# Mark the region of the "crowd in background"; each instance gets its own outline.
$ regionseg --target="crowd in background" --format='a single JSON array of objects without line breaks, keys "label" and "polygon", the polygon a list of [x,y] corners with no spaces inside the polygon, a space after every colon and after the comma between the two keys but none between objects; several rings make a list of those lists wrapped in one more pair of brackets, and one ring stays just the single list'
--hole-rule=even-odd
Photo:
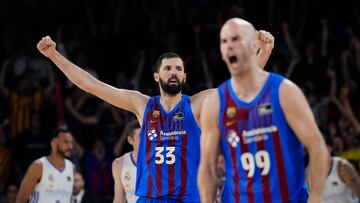
[{"label": "crowd in background", "polygon": [[111,164],[114,159],[131,148],[122,145],[121,136],[127,122],[135,118],[132,114],[107,104],[75,87],[60,71],[37,51],[36,44],[43,36],[48,35],[57,43],[57,49],[69,59],[101,80],[119,88],[135,89],[145,94],[154,95],[159,93],[152,74],[155,61],[162,53],[172,51],[178,53],[185,60],[185,70],[188,75],[185,93],[190,95],[204,89],[217,86],[229,77],[227,69],[221,58],[219,51],[219,29],[223,22],[231,17],[241,17],[253,23],[256,29],[262,29],[271,32],[275,38],[275,46],[265,70],[276,72],[289,78],[302,88],[312,108],[324,136],[329,136],[333,141],[333,153],[351,161],[360,173],[360,2],[355,0],[336,1],[284,0],[181,0],[159,0],[155,1],[137,0],[111,0],[107,1],[85,0],[74,1],[66,0],[34,0],[28,1],[0,1],[0,186],[0,202],[13,202],[17,188],[30,163],[37,158],[47,154],[50,148],[48,137],[57,126],[67,126],[77,140],[72,160],[84,176],[87,191],[108,201],[112,199],[113,191],[113,181],[111,175]]}]

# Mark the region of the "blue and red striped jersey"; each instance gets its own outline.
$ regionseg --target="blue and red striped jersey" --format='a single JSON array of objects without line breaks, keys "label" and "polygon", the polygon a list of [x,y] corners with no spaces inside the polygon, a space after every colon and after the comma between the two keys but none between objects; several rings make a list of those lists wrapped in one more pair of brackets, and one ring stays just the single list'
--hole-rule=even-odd
[{"label": "blue and red striped jersey", "polygon": [[200,130],[193,115],[190,103],[190,97],[183,95],[181,100],[173,110],[166,112],[160,104],[160,96],[150,98],[144,113],[143,122],[140,134],[140,143],[138,155],[138,159],[136,187],[136,195],[144,197],[159,198],[179,200],[183,202],[200,202],[199,193],[197,187],[197,174],[200,158]]},{"label": "blue and red striped jersey", "polygon": [[237,97],[232,88],[230,79],[218,87],[218,91],[220,98],[220,110],[218,122],[221,136],[221,147],[225,158],[226,174],[226,181],[222,199],[226,203],[239,202],[258,203],[262,202],[266,203],[285,202],[306,202],[308,196],[304,181],[304,160],[303,156],[304,150],[302,145],[288,124],[284,114],[280,105],[279,94],[279,88],[284,78],[271,72],[260,93],[250,102],[244,102]]}]

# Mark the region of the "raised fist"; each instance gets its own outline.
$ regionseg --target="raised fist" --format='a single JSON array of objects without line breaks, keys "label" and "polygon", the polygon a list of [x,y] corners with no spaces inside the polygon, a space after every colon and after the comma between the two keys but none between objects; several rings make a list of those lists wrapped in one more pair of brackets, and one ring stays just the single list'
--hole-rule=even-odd
[{"label": "raised fist", "polygon": [[46,36],[41,39],[37,45],[38,50],[44,55],[44,56],[49,57],[55,52],[56,43],[54,41],[53,42],[49,36]]},{"label": "raised fist", "polygon": [[262,30],[258,30],[260,31],[256,31],[258,42],[259,40],[259,44],[260,48],[267,52],[271,51],[273,49],[274,45],[274,39],[273,35],[269,32]]}]

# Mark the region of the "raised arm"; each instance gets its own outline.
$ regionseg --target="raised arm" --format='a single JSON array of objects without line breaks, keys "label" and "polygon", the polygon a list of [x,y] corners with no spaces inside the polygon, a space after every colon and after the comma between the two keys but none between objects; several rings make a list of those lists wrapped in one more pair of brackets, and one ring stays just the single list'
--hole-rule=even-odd
[{"label": "raised arm", "polygon": [[282,108],[283,108],[286,119],[292,129],[298,138],[308,150],[310,160],[309,165],[310,191],[309,202],[321,202],[324,185],[329,168],[329,160],[330,160],[326,146],[321,134],[315,122],[315,120],[310,108],[301,90],[293,83],[286,79],[280,86],[280,103]]},{"label": "raised arm", "polygon": [[265,66],[271,54],[272,50],[274,46],[274,39],[273,35],[269,32],[262,30],[258,30],[260,31],[256,31],[257,35],[257,38],[259,42],[260,48],[259,52],[257,54],[257,62],[260,68],[264,69]]},{"label": "raised arm", "polygon": [[37,183],[41,180],[42,168],[42,164],[38,161],[34,161],[29,167],[23,179],[16,197],[16,203],[26,203],[28,200]]},{"label": "raised arm", "polygon": [[205,100],[202,106],[201,113],[201,124],[202,128],[201,141],[201,159],[199,168],[198,173],[198,185],[200,193],[201,202],[206,203],[213,203],[215,198],[216,190],[217,177],[216,170],[216,166],[218,151],[219,150],[220,136],[217,120],[219,115],[219,97],[217,91],[213,91]]},{"label": "raised arm", "polygon": [[37,45],[37,47],[42,54],[50,59],[71,81],[77,86],[81,89],[98,97],[111,104],[120,108],[133,112],[137,117],[141,124],[142,115],[145,109],[149,97],[140,93],[141,92],[135,91],[122,89],[118,89],[100,81],[62,56],[55,48],[56,47],[56,43],[52,41],[50,37],[48,36],[43,38]]},{"label": "raised arm", "polygon": [[113,203],[121,203],[125,202],[125,193],[123,185],[121,181],[121,172],[123,164],[123,157],[121,157],[114,160],[112,166],[112,172],[114,180],[114,196]]}]

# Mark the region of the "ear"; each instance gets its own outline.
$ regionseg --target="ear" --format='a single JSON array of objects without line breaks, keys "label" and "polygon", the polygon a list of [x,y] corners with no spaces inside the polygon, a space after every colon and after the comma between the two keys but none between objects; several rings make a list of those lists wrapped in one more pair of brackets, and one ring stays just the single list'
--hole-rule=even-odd
[{"label": "ear", "polygon": [[253,52],[257,53],[260,47],[259,44],[258,40],[253,40],[251,44],[251,48]]},{"label": "ear", "polygon": [[130,145],[133,145],[134,144],[134,140],[132,136],[127,136],[127,140]]},{"label": "ear", "polygon": [[51,147],[51,149],[55,149],[56,145],[56,139],[58,138],[53,138],[50,143]]},{"label": "ear", "polygon": [[184,75],[184,83],[186,83],[187,74],[185,72]]},{"label": "ear", "polygon": [[158,72],[154,72],[153,75],[155,81],[158,82],[159,82],[159,73]]}]

